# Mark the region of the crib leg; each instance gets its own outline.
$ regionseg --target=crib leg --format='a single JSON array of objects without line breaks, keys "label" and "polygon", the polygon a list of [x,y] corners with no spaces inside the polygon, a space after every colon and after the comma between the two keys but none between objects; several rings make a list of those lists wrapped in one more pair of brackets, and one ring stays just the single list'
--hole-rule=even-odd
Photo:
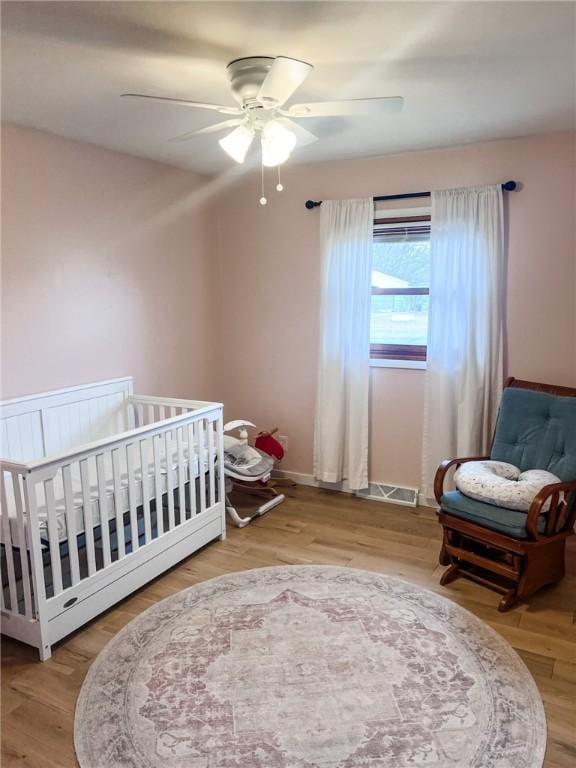
[{"label": "crib leg", "polygon": [[38,651],[40,661],[44,662],[51,658],[52,653],[51,644],[49,640],[49,634],[46,625],[40,619],[32,624],[35,636],[31,642],[37,649]]},{"label": "crib leg", "polygon": [[39,647],[38,649],[40,661],[44,662],[51,658],[51,646],[47,644]]}]

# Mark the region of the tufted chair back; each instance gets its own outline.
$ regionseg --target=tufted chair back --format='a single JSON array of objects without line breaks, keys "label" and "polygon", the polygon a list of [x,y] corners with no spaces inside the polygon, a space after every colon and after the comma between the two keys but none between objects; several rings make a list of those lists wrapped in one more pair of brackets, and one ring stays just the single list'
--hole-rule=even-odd
[{"label": "tufted chair back", "polygon": [[522,471],[533,469],[542,469],[550,471],[564,482],[576,481],[576,397],[567,396],[512,386],[505,387],[502,397],[491,454],[492,459],[517,465]]}]

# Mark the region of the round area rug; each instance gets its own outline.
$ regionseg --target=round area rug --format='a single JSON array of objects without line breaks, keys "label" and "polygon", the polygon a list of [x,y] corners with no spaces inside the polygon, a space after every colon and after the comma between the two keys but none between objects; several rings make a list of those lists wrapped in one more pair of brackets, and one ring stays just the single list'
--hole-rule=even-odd
[{"label": "round area rug", "polygon": [[81,768],[412,768],[542,768],[547,728],[538,689],[522,661],[499,635],[468,612],[444,598],[408,583],[366,571],[316,566],[289,566],[246,571],[207,581],[168,598],[137,617],[108,644],[91,667],[76,705],[75,746]]}]

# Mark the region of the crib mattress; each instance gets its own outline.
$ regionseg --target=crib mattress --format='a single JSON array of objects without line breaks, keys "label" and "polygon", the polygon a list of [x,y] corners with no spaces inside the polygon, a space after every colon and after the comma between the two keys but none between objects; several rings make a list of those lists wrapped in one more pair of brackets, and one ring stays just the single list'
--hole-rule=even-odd
[{"label": "crib mattress", "polygon": [[[76,536],[84,532],[87,520],[94,527],[101,525],[101,518],[98,487],[98,480],[95,462],[90,462],[88,475],[90,486],[89,494],[90,500],[88,515],[85,514],[84,503],[79,473],[72,472],[72,511]],[[65,541],[69,536],[62,478],[59,472],[54,479],[54,490],[57,531],[59,542]],[[109,465],[105,470],[105,509],[104,518],[110,520],[116,518],[116,510],[112,469]],[[130,511],[130,501],[126,461],[121,459],[119,477],[120,482],[119,511],[121,515]],[[48,531],[47,510],[43,484],[37,484],[37,507],[41,540],[49,539]],[[190,461],[187,448],[184,452],[184,483],[199,476],[199,458],[194,452]],[[156,497],[156,487],[154,474],[154,460],[148,459],[144,464],[144,479],[147,489],[147,498],[151,500]],[[134,469],[134,482],[132,487],[134,498],[134,502],[137,507],[143,504],[144,496],[142,467],[139,463]],[[165,493],[168,488],[168,477],[165,451],[163,450],[160,459],[161,472],[160,477],[161,492]],[[18,541],[17,521],[15,507],[8,503],[11,534],[13,543]],[[172,473],[172,488],[178,488],[179,484],[177,450],[174,450],[170,464]],[[203,473],[208,471],[208,458],[207,453],[204,461]]]}]

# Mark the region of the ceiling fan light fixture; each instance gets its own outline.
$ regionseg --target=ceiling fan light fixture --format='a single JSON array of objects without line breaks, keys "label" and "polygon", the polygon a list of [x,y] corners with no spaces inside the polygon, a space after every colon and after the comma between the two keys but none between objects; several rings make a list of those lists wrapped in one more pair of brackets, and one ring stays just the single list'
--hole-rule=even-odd
[{"label": "ceiling fan light fixture", "polygon": [[289,157],[296,144],[296,135],[279,122],[274,119],[265,125],[262,131],[261,143],[262,145],[262,162],[265,167],[275,167],[285,162]]},{"label": "ceiling fan light fixture", "polygon": [[[220,146],[236,163],[243,164],[256,135],[260,137],[262,167],[278,167],[288,160],[295,146],[303,147],[317,141],[318,137],[300,125],[299,120],[309,118],[326,118],[361,115],[378,115],[400,111],[403,103],[402,97],[376,97],[293,104],[285,106],[309,75],[314,67],[309,63],[286,56],[250,56],[237,59],[229,63],[227,67],[233,98],[238,102],[237,106],[216,104],[171,97],[137,93],[126,93],[121,96],[150,101],[155,101],[197,109],[209,110],[233,117],[222,122],[204,127],[177,137],[176,141],[185,141],[191,138],[238,127],[219,141]],[[281,191],[281,181],[276,188]]]},{"label": "ceiling fan light fixture", "polygon": [[252,143],[255,134],[253,130],[245,125],[241,125],[225,137],[218,141],[223,150],[234,160],[238,163],[243,163],[249,148]]}]

